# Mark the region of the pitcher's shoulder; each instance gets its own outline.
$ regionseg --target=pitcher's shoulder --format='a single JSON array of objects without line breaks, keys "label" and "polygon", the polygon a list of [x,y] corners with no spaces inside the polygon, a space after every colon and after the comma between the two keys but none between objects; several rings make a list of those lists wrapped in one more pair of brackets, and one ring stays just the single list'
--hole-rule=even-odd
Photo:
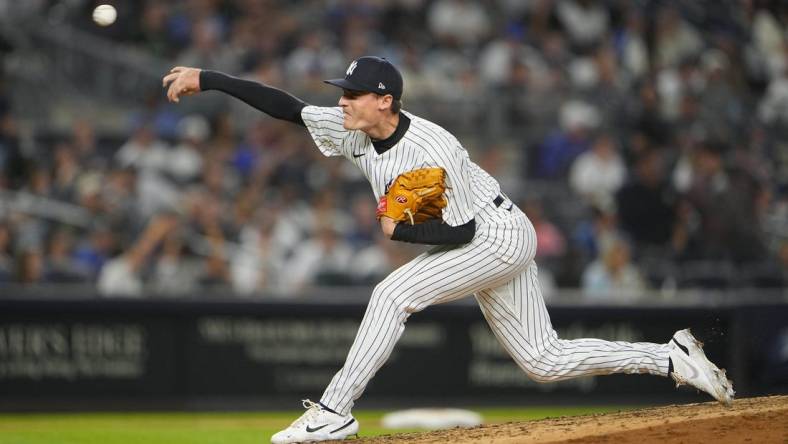
[{"label": "pitcher's shoulder", "polygon": [[412,120],[406,137],[420,145],[422,144],[434,147],[444,145],[461,146],[459,140],[450,132],[436,123],[426,119],[407,113],[406,115]]}]

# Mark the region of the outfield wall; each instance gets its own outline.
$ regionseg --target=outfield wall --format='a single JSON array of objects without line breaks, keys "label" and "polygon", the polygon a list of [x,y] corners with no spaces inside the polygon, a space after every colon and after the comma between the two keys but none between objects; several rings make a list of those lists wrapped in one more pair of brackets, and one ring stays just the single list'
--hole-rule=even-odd
[{"label": "outfield wall", "polygon": [[[0,298],[0,410],[55,410],[83,405],[92,408],[190,408],[202,405],[224,408],[247,405],[264,407],[281,399],[316,398],[342,363],[363,313],[364,303],[345,300],[296,301],[172,300],[151,298],[142,300],[79,298],[72,300],[42,298],[24,299]],[[471,298],[461,303],[432,307],[411,317],[392,357],[369,386],[363,400],[372,404],[381,400],[398,404],[451,404],[471,400],[477,404],[575,402],[678,402],[707,399],[691,391],[674,391],[670,380],[646,375],[595,377],[550,384],[531,383],[499,346]],[[553,323],[563,338],[594,337],[619,340],[665,342],[673,331],[689,326],[704,343],[711,359],[729,370],[739,395],[788,393],[788,303],[750,304],[663,304],[648,306],[562,304],[549,307]]]}]

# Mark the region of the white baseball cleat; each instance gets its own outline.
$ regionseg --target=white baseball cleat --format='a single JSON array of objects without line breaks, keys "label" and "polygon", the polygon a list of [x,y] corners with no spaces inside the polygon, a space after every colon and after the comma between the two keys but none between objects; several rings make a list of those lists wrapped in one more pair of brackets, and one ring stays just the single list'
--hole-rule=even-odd
[{"label": "white baseball cleat", "polygon": [[671,349],[669,353],[672,369],[670,376],[677,382],[677,387],[683,384],[689,385],[706,392],[725,405],[730,406],[735,394],[731,381],[727,379],[725,369],[721,370],[714,364],[707,359],[702,349],[703,344],[692,335],[689,328],[675,332],[670,343]]},{"label": "white baseball cleat", "polygon": [[356,435],[360,426],[353,416],[349,414],[344,416],[324,408],[321,404],[306,400],[301,401],[307,411],[287,428],[275,434],[271,438],[272,444],[282,444],[312,442],[331,440],[340,440],[352,435]]}]

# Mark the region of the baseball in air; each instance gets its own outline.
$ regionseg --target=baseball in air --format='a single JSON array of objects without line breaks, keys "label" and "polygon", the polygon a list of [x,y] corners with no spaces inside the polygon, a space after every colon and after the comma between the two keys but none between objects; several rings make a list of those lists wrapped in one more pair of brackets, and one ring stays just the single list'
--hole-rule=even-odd
[{"label": "baseball in air", "polygon": [[107,4],[103,4],[96,7],[93,11],[92,17],[94,22],[100,26],[108,26],[115,22],[117,16],[117,12],[114,6]]}]

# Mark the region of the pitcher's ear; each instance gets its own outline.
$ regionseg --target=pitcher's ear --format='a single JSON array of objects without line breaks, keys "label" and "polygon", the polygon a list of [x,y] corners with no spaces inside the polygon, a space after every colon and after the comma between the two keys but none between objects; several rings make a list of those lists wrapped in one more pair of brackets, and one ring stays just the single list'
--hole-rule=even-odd
[{"label": "pitcher's ear", "polygon": [[387,95],[379,96],[379,110],[383,111],[384,110],[388,108],[392,108],[393,106],[393,102],[394,100],[392,95],[388,94]]}]

